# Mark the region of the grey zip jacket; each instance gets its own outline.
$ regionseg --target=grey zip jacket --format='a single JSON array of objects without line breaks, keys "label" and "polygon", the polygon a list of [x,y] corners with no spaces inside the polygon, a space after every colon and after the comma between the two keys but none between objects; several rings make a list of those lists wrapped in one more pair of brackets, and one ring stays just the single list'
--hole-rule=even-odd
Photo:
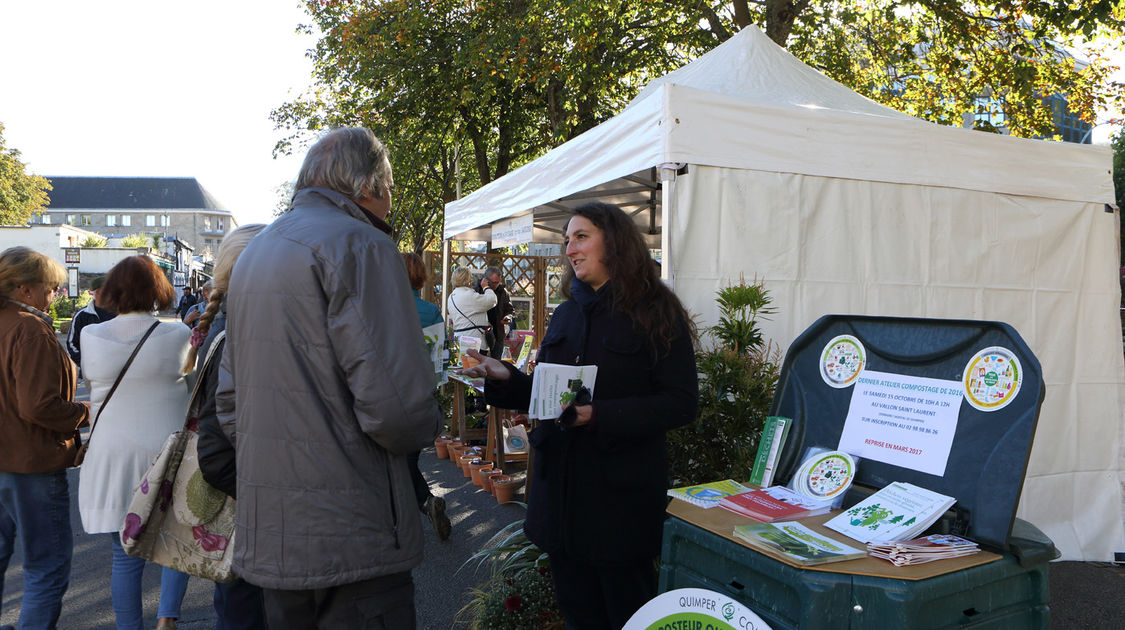
[{"label": "grey zip jacket", "polygon": [[423,543],[419,512],[410,481],[406,455],[433,442],[444,421],[435,399],[432,369],[401,254],[385,232],[390,228],[340,193],[319,187],[299,191],[292,208],[251,241],[235,265],[227,297],[227,344],[220,371],[217,399],[218,419],[236,446],[237,492],[234,571],[248,582],[265,588],[295,590],[326,588],[410,570],[422,561]]}]

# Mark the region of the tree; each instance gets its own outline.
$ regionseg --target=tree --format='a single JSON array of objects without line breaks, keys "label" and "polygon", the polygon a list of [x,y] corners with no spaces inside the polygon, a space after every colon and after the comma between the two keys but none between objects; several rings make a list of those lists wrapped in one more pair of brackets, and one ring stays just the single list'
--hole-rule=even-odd
[{"label": "tree", "polygon": [[26,167],[20,160],[20,151],[6,148],[3,136],[4,125],[0,123],[0,225],[20,225],[27,224],[32,216],[44,210],[49,202],[48,191],[52,190],[50,183],[44,177],[26,173]]},{"label": "tree", "polygon": [[396,175],[395,235],[414,249],[434,242],[445,204],[455,198],[458,182],[466,192],[483,185],[614,115],[650,79],[715,46],[751,24],[761,25],[770,37],[799,58],[868,97],[899,110],[942,124],[961,125],[965,114],[983,114],[975,124],[982,130],[995,131],[999,121],[1012,135],[1039,136],[1053,134],[1052,111],[1044,96],[1064,95],[1073,111],[1091,122],[1098,109],[1125,109],[1125,86],[1110,81],[1105,49],[1088,49],[1089,64],[1078,64],[1063,51],[1084,39],[1121,38],[1125,28],[1125,5],[1118,0],[1036,1],[988,0],[970,4],[941,0],[661,0],[645,3],[605,0],[306,0],[306,9],[324,35],[312,52],[316,85],[308,94],[272,112],[276,125],[294,132],[275,149],[286,153],[310,131],[347,123],[370,127],[391,146]]},{"label": "tree", "polygon": [[978,114],[976,128],[996,132],[998,120],[1013,135],[1027,137],[1052,136],[1056,127],[1051,106],[1043,97],[1058,95],[1065,97],[1072,112],[1093,124],[1097,110],[1120,111],[1125,103],[1125,86],[1108,80],[1114,68],[1105,58],[1106,46],[1087,48],[1088,64],[1078,63],[1064,50],[1098,37],[1119,42],[1125,29],[1125,6],[1118,0],[1100,0],[1016,2],[1001,0],[965,3],[942,0],[909,1],[897,0],[772,0],[699,3],[685,0],[677,2],[686,13],[700,6],[705,28],[718,43],[750,24],[761,24],[769,37],[802,60],[862,94],[898,110],[941,124],[961,125],[965,113]]},{"label": "tree", "polygon": [[[1116,193],[1116,204],[1120,211],[1125,211],[1125,126],[1111,139],[1111,146],[1113,150],[1113,172],[1112,177]],[[1121,224],[1121,246],[1122,265],[1125,269],[1125,220]],[[1125,295],[1123,295],[1123,306],[1125,306]]]}]

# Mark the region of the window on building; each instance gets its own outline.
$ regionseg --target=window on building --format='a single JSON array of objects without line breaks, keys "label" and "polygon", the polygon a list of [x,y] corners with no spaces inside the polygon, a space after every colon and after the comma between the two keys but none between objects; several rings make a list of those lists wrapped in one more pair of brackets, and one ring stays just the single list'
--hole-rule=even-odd
[{"label": "window on building", "polygon": [[76,219],[76,215],[72,214],[68,214],[67,216],[66,214],[66,224],[71,225],[75,225]]},{"label": "window on building", "polygon": [[90,226],[92,223],[92,219],[90,215],[83,215],[82,218],[82,225],[85,226]]},{"label": "window on building", "polygon": [[160,223],[161,227],[168,227],[170,223],[170,217],[167,215],[161,215],[160,219]]},{"label": "window on building", "polygon": [[155,227],[156,223],[156,219],[155,215],[146,215],[145,222],[145,227]]},{"label": "window on building", "polygon": [[204,217],[203,220],[203,230],[206,231],[210,231],[211,229],[211,221],[210,217]]},{"label": "window on building", "polygon": [[44,224],[50,224],[51,222],[51,215],[48,213],[43,213],[41,216],[41,223]]},{"label": "window on building", "polygon": [[223,232],[224,230],[223,222],[223,218],[217,216],[216,221],[216,230],[219,232]]},{"label": "window on building", "polygon": [[106,216],[106,227],[115,227],[117,223],[117,219],[116,215],[110,214]]},{"label": "window on building", "polygon": [[204,239],[204,242],[205,248],[210,249],[213,247],[213,239]]},{"label": "window on building", "polygon": [[121,217],[121,225],[126,227],[131,226],[131,215],[123,214]]}]

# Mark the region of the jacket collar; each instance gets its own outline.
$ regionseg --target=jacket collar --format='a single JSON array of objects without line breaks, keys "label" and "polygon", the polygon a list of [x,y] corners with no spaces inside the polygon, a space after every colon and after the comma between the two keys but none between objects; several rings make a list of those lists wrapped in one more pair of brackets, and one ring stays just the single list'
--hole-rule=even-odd
[{"label": "jacket collar", "polygon": [[369,224],[390,236],[392,232],[391,226],[386,222],[360,206],[349,197],[335,190],[319,187],[310,187],[298,191],[293,200],[293,207],[313,196],[321,197],[354,218]]},{"label": "jacket collar", "polygon": [[570,295],[583,309],[588,310],[600,303],[608,299],[612,294],[611,282],[607,282],[596,291],[589,285],[576,277],[572,279],[570,287]]},{"label": "jacket collar", "polygon": [[53,320],[50,315],[42,311],[23,302],[9,298],[3,298],[17,307],[38,317],[42,320],[49,326],[53,327]]}]

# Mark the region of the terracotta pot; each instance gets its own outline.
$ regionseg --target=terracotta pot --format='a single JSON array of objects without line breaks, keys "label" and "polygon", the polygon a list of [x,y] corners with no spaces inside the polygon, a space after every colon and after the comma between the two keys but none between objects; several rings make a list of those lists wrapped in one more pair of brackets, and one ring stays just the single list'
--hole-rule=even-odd
[{"label": "terracotta pot", "polygon": [[435,450],[438,458],[442,459],[446,459],[449,457],[448,450],[451,440],[447,438],[439,438],[434,441]]},{"label": "terracotta pot", "polygon": [[492,474],[490,477],[490,482],[491,488],[490,493],[495,496],[496,489],[497,487],[497,483],[502,480],[510,480],[511,477],[501,472],[498,474]]},{"label": "terracotta pot", "polygon": [[464,453],[459,460],[462,468],[463,476],[467,478],[471,478],[471,471],[470,466],[471,462],[479,460],[479,456],[473,453]]},{"label": "terracotta pot", "polygon": [[458,443],[452,442],[447,446],[447,450],[449,458],[453,463],[459,466],[460,465],[459,458],[465,452],[465,447]]},{"label": "terracotta pot", "polygon": [[498,503],[502,504],[514,500],[515,494],[518,489],[521,482],[510,477],[506,479],[500,478],[493,480],[493,485],[495,497]]},{"label": "terracotta pot", "polygon": [[491,470],[492,465],[492,461],[484,461],[478,460],[470,463],[470,473],[473,484],[479,487],[483,487],[482,480],[482,472],[485,468]]},{"label": "terracotta pot", "polygon": [[504,474],[501,470],[494,468],[489,469],[481,469],[480,476],[481,476],[482,486],[483,490],[491,494],[492,492],[492,478],[496,476]]}]

